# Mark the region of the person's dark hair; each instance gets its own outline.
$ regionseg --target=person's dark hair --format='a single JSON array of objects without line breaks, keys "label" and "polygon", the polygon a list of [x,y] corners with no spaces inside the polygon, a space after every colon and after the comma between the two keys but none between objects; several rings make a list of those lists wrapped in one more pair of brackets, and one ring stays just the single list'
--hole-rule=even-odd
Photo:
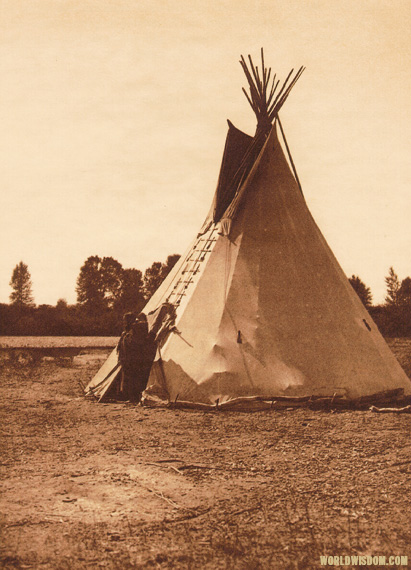
[{"label": "person's dark hair", "polygon": [[132,324],[131,329],[134,333],[140,336],[141,335],[147,335],[148,333],[148,326],[147,321],[146,321],[138,319]]},{"label": "person's dark hair", "polygon": [[125,328],[127,329],[131,328],[132,325],[135,320],[135,317],[133,313],[129,312],[123,315],[123,323]]}]

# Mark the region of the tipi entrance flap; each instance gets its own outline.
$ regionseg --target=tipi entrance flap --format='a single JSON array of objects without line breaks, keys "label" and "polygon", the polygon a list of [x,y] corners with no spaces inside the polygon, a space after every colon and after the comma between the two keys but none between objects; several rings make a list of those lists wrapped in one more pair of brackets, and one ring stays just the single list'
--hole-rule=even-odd
[{"label": "tipi entrance flap", "polygon": [[120,372],[120,367],[118,361],[117,349],[114,349],[98,372],[89,383],[86,389],[86,395],[93,395],[96,399],[101,400],[105,397],[114,383]]}]

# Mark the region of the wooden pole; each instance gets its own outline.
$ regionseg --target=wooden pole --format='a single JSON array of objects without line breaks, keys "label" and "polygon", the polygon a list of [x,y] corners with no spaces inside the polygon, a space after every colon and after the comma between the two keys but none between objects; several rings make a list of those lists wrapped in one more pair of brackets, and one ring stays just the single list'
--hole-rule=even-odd
[{"label": "wooden pole", "polygon": [[279,116],[277,114],[277,119],[281,132],[287,151],[288,155],[293,171],[294,175],[300,191],[303,197],[304,197],[301,184],[298,176],[294,162],[292,158],[291,154],[285,135]]}]

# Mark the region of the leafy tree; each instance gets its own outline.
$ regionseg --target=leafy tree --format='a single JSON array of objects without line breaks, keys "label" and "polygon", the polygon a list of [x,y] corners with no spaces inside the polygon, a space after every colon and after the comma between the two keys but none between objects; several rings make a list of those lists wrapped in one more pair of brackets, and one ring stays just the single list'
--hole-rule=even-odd
[{"label": "leafy tree", "polygon": [[21,261],[14,269],[11,278],[10,285],[13,290],[10,296],[10,300],[13,305],[21,307],[34,307],[34,299],[32,293],[32,287],[31,276],[28,270],[28,266]]},{"label": "leafy tree", "polygon": [[144,287],[147,298],[150,298],[157,289],[163,280],[162,272],[163,268],[163,264],[160,262],[154,262],[151,267],[147,268],[144,274]]},{"label": "leafy tree", "polygon": [[90,256],[85,262],[81,268],[77,281],[76,291],[78,304],[90,310],[97,310],[104,306],[104,293],[101,275],[101,265],[102,261],[100,257],[96,256]]},{"label": "leafy tree", "polygon": [[123,276],[123,269],[121,264],[116,260],[111,257],[104,257],[101,263],[100,270],[101,286],[106,305],[110,308],[113,308],[116,303],[120,298],[122,290]]},{"label": "leafy tree", "polygon": [[349,281],[351,285],[366,308],[371,307],[372,301],[372,294],[370,288],[366,286],[362,280],[358,276],[352,275]]},{"label": "leafy tree", "polygon": [[153,263],[150,268],[146,269],[144,276],[144,286],[147,298],[150,298],[158,288],[164,280],[180,257],[181,256],[177,254],[173,254],[168,256],[165,263],[157,262]]},{"label": "leafy tree", "polygon": [[85,262],[81,268],[77,281],[76,291],[78,304],[91,311],[96,311],[109,308],[113,308],[121,296],[123,271],[122,265],[118,261],[111,257],[100,258],[99,256],[91,256]]},{"label": "leafy tree", "polygon": [[59,311],[63,312],[67,310],[68,308],[68,304],[66,299],[62,298],[59,298],[56,304],[56,309]]},{"label": "leafy tree", "polygon": [[163,264],[163,270],[162,272],[163,276],[163,280],[168,275],[181,256],[178,254],[173,254],[168,256],[165,264]]},{"label": "leafy tree", "polygon": [[397,303],[397,298],[399,290],[401,286],[401,283],[397,275],[392,267],[389,268],[389,273],[387,277],[385,277],[385,281],[387,286],[387,294],[385,298],[386,305],[395,306]]},{"label": "leafy tree", "polygon": [[403,309],[411,309],[411,277],[407,277],[402,281],[398,290],[396,299],[399,306]]},{"label": "leafy tree", "polygon": [[20,322],[17,316],[17,312],[20,312],[18,308],[14,305],[2,303],[0,303],[0,335],[16,335],[16,325]]},{"label": "leafy tree", "polygon": [[123,269],[123,276],[121,294],[120,300],[118,305],[122,312],[132,311],[139,312],[143,307],[145,303],[143,276],[141,271],[137,269]]}]

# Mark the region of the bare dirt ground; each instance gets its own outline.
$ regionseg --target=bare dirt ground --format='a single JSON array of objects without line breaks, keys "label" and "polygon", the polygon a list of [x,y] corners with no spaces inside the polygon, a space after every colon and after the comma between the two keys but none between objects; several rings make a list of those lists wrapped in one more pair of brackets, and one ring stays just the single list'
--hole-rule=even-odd
[{"label": "bare dirt ground", "polygon": [[[0,567],[10,569],[84,569],[178,568],[204,569],[300,569],[321,568],[320,555],[408,555],[411,562],[411,531],[409,517],[411,510],[411,414],[378,414],[367,411],[323,412],[306,409],[254,413],[189,411],[166,409],[147,409],[126,403],[102,404],[83,398],[80,383],[86,384],[107,355],[105,351],[89,349],[76,358],[46,359],[32,365],[25,362],[3,363],[1,374],[1,472],[2,478]],[[405,368],[410,368],[411,343],[400,339],[390,342]]]}]

